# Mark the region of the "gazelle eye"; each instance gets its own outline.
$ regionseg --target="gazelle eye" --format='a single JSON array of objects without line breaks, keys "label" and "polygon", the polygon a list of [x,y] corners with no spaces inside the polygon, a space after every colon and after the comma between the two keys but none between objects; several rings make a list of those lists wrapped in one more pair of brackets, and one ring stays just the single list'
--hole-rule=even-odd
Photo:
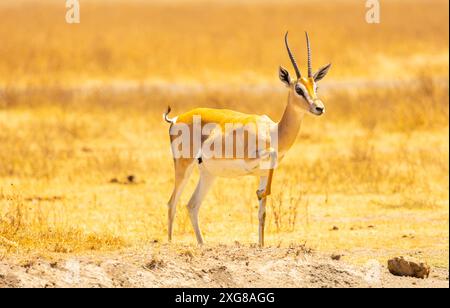
[{"label": "gazelle eye", "polygon": [[296,85],[295,89],[297,93],[298,95],[299,93],[299,95],[304,97],[305,96],[303,91],[300,86]]}]

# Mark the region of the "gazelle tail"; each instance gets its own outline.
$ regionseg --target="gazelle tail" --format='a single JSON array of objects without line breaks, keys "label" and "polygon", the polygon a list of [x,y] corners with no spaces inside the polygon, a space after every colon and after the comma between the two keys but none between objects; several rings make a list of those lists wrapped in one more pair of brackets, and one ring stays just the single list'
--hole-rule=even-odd
[{"label": "gazelle tail", "polygon": [[167,110],[163,115],[163,119],[168,123],[173,124],[174,122],[174,118],[169,118],[168,116],[171,111],[171,107],[169,106],[168,105]]}]

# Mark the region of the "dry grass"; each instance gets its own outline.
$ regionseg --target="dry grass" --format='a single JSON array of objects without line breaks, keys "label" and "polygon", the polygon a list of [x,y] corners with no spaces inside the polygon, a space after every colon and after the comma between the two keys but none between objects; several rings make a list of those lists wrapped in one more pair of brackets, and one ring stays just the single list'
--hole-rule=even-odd
[{"label": "dry grass", "polygon": [[366,24],[364,2],[358,3],[348,0],[331,1],[318,6],[314,1],[251,1],[240,4],[235,1],[120,1],[91,1],[82,4],[82,22],[76,26],[64,24],[65,8],[59,1],[21,1],[15,5],[2,5],[0,12],[0,35],[3,39],[0,48],[0,81],[8,85],[71,84],[85,83],[94,80],[120,80],[124,79],[215,82],[250,82],[273,81],[279,65],[288,63],[281,37],[288,28],[291,32],[291,41],[302,64],[306,58],[303,31],[308,29],[313,41],[315,66],[323,65],[331,61],[334,65],[332,76],[336,78],[356,78],[367,76],[381,80],[414,76],[426,69],[436,74],[448,74],[448,4],[445,0],[413,1],[396,0],[382,5],[382,24],[377,26]]},{"label": "dry grass", "polygon": [[[5,38],[0,46],[0,187],[0,253],[66,253],[139,246],[156,239],[164,242],[166,230],[166,204],[172,188],[173,174],[166,123],[161,122],[161,112],[169,102],[178,114],[194,106],[226,107],[253,112],[256,108],[278,120],[287,96],[276,80],[276,68],[280,63],[288,67],[281,39],[283,32],[289,27],[293,33],[309,29],[314,40],[314,64],[319,65],[331,60],[335,65],[322,94],[328,110],[326,117],[306,119],[298,141],[276,172],[268,216],[268,245],[285,245],[298,241],[326,253],[340,251],[356,263],[372,258],[383,260],[391,255],[420,253],[433,264],[448,267],[449,216],[448,81],[448,1],[383,1],[383,23],[378,27],[363,23],[364,8],[350,1],[341,1],[321,7],[309,1],[255,4],[196,3],[144,4],[136,2],[83,4],[82,23],[76,27],[63,24],[64,9],[52,4],[32,4],[33,9],[25,10],[19,6],[0,6],[0,36]],[[212,243],[255,242],[257,237],[256,178],[220,179],[206,199],[200,214],[206,240]],[[176,222],[175,241],[193,244],[194,238],[184,205],[196,184],[193,178],[182,198]],[[379,86],[353,88],[353,79],[386,80]],[[303,38],[293,35],[292,41],[300,55],[304,55]],[[146,86],[124,90],[126,83],[110,84],[118,80],[129,80]],[[111,86],[95,89],[85,88],[94,79]],[[411,79],[413,83],[391,84],[392,79]],[[156,80],[167,82],[159,86],[152,84]],[[135,180],[126,182],[129,175],[135,175]],[[83,89],[69,88],[81,84]],[[409,14],[402,14],[407,5]],[[244,81],[247,86],[236,87]]]}]

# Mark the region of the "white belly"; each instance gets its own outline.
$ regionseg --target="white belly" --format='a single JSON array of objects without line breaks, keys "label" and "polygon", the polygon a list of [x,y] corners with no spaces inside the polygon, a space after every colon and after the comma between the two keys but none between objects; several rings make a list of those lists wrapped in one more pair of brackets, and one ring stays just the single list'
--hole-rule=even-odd
[{"label": "white belly", "polygon": [[209,160],[203,160],[201,167],[206,169],[210,173],[217,176],[224,177],[235,177],[247,175],[261,175],[267,172],[267,170],[260,170],[260,160],[258,159],[247,161],[240,159],[211,159]]}]

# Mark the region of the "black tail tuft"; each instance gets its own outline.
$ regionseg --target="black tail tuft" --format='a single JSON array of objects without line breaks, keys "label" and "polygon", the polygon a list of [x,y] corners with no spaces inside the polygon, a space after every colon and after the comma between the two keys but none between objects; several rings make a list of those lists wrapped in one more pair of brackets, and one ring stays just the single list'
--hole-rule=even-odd
[{"label": "black tail tuft", "polygon": [[163,115],[163,119],[168,123],[172,123],[171,124],[173,123],[173,119],[170,119],[168,116],[168,115],[171,111],[171,107],[169,106],[168,105],[167,110]]}]

